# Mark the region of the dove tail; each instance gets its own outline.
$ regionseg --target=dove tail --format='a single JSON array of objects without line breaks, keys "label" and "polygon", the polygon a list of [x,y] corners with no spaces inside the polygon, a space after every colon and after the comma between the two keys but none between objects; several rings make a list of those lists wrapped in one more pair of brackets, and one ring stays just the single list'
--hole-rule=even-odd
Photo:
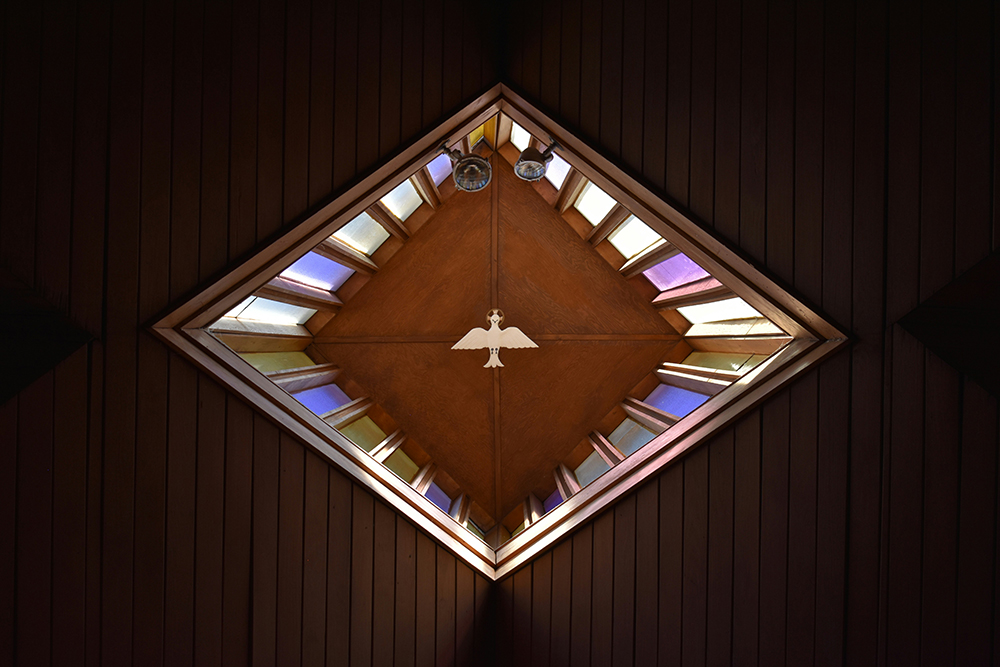
[{"label": "dove tail", "polygon": [[492,368],[501,367],[505,366],[500,362],[498,355],[492,352],[491,351],[490,357],[487,363],[483,368]]}]

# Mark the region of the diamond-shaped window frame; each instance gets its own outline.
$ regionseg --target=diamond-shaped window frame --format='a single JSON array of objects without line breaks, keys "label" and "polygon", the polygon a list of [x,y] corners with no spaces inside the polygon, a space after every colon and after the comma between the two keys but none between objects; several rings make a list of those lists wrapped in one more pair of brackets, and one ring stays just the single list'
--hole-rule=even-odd
[{"label": "diamond-shaped window frame", "polygon": [[[498,84],[340,195],[305,213],[298,224],[180,305],[150,328],[162,340],[299,438],[330,462],[367,487],[470,565],[493,580],[509,574],[689,450],[701,444],[799,375],[846,344],[848,336],[777,284],[677,208],[669,204],[504,85]],[[422,495],[270,381],[206,330],[209,325],[437,156],[441,144],[452,145],[500,111],[536,137],[552,137],[561,145],[560,156],[590,181],[594,183],[784,331],[793,339],[746,375],[587,486],[495,550],[466,530]]]}]

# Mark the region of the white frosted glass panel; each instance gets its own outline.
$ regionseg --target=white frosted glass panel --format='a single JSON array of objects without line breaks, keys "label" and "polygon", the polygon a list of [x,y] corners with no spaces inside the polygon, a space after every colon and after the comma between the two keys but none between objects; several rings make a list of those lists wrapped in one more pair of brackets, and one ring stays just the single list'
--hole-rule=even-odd
[{"label": "white frosted glass panel", "polygon": [[380,200],[396,217],[403,221],[414,211],[421,205],[422,201],[416,190],[409,180],[406,180]]},{"label": "white frosted glass panel", "polygon": [[333,291],[339,289],[348,278],[353,275],[354,271],[326,257],[314,252],[309,252],[294,263],[279,275],[284,278],[321,289]]},{"label": "white frosted glass panel", "polygon": [[225,317],[238,318],[240,313],[257,297],[251,296],[245,299],[224,315]]},{"label": "white frosted glass panel", "polygon": [[644,223],[633,215],[615,229],[609,237],[609,241],[623,254],[626,259],[631,258],[655,244],[664,242],[661,237]]},{"label": "white frosted glass panel", "polygon": [[595,451],[586,458],[574,472],[575,475],[581,487],[587,486],[605,472],[611,469],[610,467],[599,454]]},{"label": "white frosted glass panel", "polygon": [[762,315],[740,298],[736,297],[714,302],[690,306],[681,307],[676,310],[693,324],[758,317]]},{"label": "white frosted glass panel", "polygon": [[609,435],[608,440],[620,450],[627,457],[649,442],[655,437],[654,433],[648,430],[633,420],[627,418]]},{"label": "white frosted glass panel", "polygon": [[519,151],[522,151],[530,145],[532,137],[527,131],[516,123],[512,122],[511,137],[510,141],[517,147]]},{"label": "white frosted glass panel", "polygon": [[450,157],[445,154],[441,154],[429,163],[427,166],[435,185],[440,186],[443,181],[452,174],[452,163]]},{"label": "white frosted glass panel", "polygon": [[369,256],[389,237],[389,233],[366,213],[362,212],[359,216],[334,233],[333,237]]},{"label": "white frosted glass panel", "polygon": [[557,189],[561,188],[568,174],[570,167],[568,163],[557,155],[553,154],[552,160],[549,164],[546,171],[545,178]]},{"label": "white frosted glass panel", "polygon": [[254,297],[252,302],[247,305],[238,316],[238,319],[255,321],[276,324],[303,324],[318,311],[315,310],[258,297]]},{"label": "white frosted glass panel", "polygon": [[576,209],[594,226],[597,226],[607,215],[616,204],[617,202],[605,192],[592,183],[588,182],[575,204]]}]

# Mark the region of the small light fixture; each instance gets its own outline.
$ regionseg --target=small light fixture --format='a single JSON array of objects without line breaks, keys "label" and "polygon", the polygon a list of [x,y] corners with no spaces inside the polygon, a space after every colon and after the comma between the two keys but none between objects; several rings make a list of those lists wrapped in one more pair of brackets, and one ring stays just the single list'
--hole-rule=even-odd
[{"label": "small light fixture", "polygon": [[515,167],[516,174],[523,180],[531,182],[539,181],[545,174],[549,163],[552,159],[554,149],[559,147],[558,143],[553,140],[543,153],[531,146],[524,149],[521,153]]},{"label": "small light fixture", "polygon": [[483,189],[490,183],[492,176],[492,169],[490,163],[485,159],[477,155],[465,155],[456,150],[450,149],[444,144],[440,149],[451,158],[453,169],[453,179],[457,189],[467,192],[475,192]]}]

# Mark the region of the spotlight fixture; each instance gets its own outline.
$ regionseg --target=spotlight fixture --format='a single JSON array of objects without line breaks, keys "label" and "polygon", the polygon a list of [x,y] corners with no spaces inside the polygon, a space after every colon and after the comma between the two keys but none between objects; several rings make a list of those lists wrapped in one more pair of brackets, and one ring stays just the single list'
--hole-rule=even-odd
[{"label": "spotlight fixture", "polygon": [[553,140],[544,152],[539,152],[536,148],[529,146],[522,151],[515,166],[515,171],[518,177],[525,181],[534,182],[539,180],[544,177],[548,164],[553,159],[553,152],[555,148],[559,147],[558,143]]},{"label": "spotlight fixture", "polygon": [[485,159],[477,155],[465,155],[456,150],[450,149],[444,144],[440,149],[451,158],[453,168],[453,178],[457,189],[467,192],[475,192],[484,188],[491,182],[492,170],[490,163]]}]

